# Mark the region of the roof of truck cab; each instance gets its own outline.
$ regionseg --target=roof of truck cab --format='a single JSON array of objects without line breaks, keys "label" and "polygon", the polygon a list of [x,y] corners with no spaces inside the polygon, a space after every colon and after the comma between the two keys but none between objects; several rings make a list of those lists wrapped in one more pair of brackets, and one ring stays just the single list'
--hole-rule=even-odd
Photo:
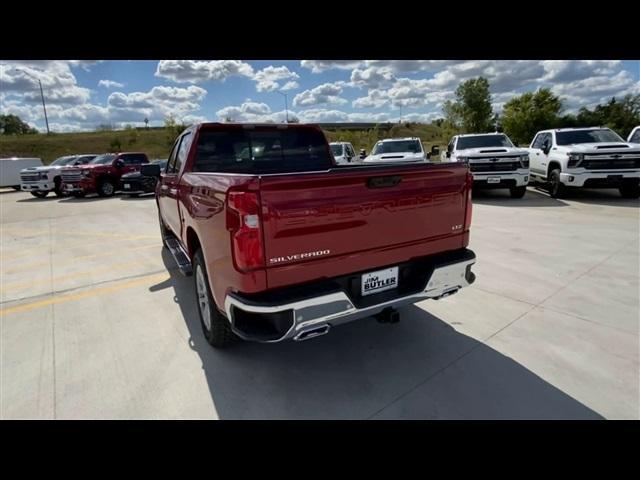
[{"label": "roof of truck cab", "polygon": [[607,127],[599,126],[596,126],[592,127],[579,127],[563,128],[553,129],[553,130],[558,132],[571,131],[590,130],[605,129],[610,129]]},{"label": "roof of truck cab", "polygon": [[487,133],[478,133],[464,134],[460,134],[456,136],[458,137],[484,136],[495,135],[507,135],[503,132],[491,132]]}]

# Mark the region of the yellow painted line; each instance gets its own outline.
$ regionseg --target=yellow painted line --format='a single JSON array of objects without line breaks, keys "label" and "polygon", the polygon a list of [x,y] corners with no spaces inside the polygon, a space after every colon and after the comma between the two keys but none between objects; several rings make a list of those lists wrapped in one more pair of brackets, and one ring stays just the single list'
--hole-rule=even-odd
[{"label": "yellow painted line", "polygon": [[96,273],[104,272],[114,270],[119,270],[125,267],[133,265],[145,265],[141,262],[137,260],[133,261],[107,265],[86,271],[72,272],[68,274],[50,278],[50,277],[32,280],[25,282],[3,283],[1,288],[5,291],[20,290],[34,285],[51,283],[56,284],[61,281],[89,275]]},{"label": "yellow painted line", "polygon": [[56,304],[64,303],[79,300],[85,298],[103,295],[119,291],[128,288],[158,280],[166,280],[170,278],[166,273],[160,273],[158,274],[153,274],[128,281],[105,287],[91,289],[81,292],[51,297],[46,299],[40,300],[33,302],[0,309],[0,317],[10,314],[28,311]]},{"label": "yellow painted line", "polygon": [[[62,261],[69,261],[84,260],[94,258],[104,257],[127,254],[127,252],[134,251],[156,247],[161,247],[161,244],[151,244],[144,246],[124,249],[111,252],[92,254],[75,257],[63,258]],[[48,260],[44,261],[34,262],[21,265],[15,268],[5,270],[0,273],[9,274],[24,271],[30,268],[47,265],[51,262]],[[102,242],[100,245],[104,245]]]}]

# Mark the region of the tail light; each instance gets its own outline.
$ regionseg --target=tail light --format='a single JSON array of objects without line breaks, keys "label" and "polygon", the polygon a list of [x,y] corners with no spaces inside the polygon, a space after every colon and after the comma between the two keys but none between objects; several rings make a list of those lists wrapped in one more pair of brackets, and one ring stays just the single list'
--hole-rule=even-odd
[{"label": "tail light", "polygon": [[238,270],[247,271],[265,266],[260,221],[260,202],[257,192],[235,192],[228,192],[227,201],[227,228],[231,233],[231,239],[234,262]]},{"label": "tail light", "polygon": [[468,231],[470,228],[472,216],[472,201],[473,179],[473,175],[469,172],[467,172],[467,178],[466,185],[467,193],[466,209],[464,227],[464,231]]}]

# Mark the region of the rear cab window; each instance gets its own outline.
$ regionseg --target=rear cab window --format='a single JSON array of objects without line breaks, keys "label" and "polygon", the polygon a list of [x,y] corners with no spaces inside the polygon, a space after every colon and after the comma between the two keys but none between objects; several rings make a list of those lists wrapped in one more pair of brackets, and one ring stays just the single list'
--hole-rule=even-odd
[{"label": "rear cab window", "polygon": [[203,128],[199,133],[193,172],[239,173],[248,174],[270,174],[327,170],[333,167],[333,162],[323,133],[313,128],[286,128],[258,127],[252,128],[233,127],[222,129],[211,129]]}]

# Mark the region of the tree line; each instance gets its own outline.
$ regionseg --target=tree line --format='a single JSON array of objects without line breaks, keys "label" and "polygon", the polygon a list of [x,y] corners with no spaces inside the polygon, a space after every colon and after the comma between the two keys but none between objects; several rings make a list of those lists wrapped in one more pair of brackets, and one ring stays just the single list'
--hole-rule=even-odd
[{"label": "tree line", "polygon": [[538,131],[552,128],[585,127],[599,126],[611,128],[625,139],[634,127],[640,125],[640,95],[627,95],[620,99],[613,97],[605,104],[598,104],[592,109],[581,107],[576,114],[563,114],[564,102],[548,88],[541,88],[534,92],[528,92],[515,96],[505,103],[500,114],[493,112],[489,81],[482,77],[463,81],[455,91],[455,100],[444,101],[443,108],[444,118],[436,121],[450,137],[455,134],[468,133],[483,133],[493,131],[503,131],[517,144],[528,144]]}]

